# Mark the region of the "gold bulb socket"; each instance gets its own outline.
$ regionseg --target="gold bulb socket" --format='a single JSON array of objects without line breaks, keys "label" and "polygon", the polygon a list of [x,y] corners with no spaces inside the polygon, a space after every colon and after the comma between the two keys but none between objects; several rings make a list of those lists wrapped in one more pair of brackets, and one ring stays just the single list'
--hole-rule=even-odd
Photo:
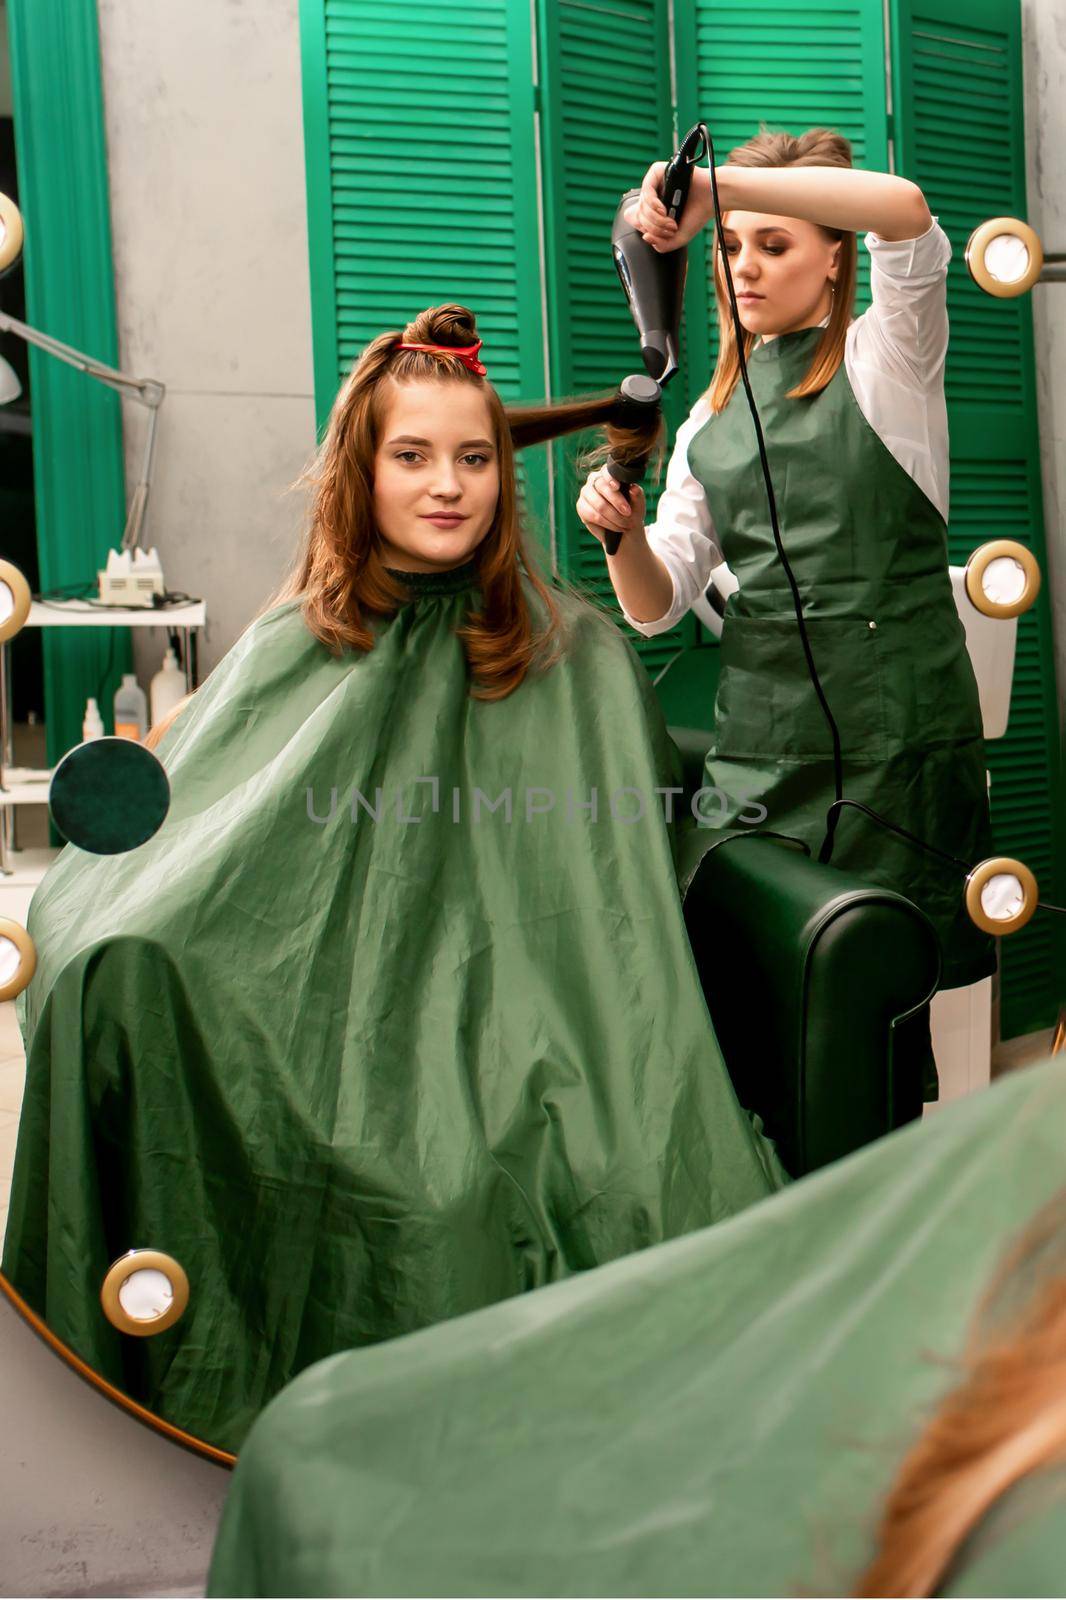
[{"label": "gold bulb socket", "polygon": [[[1029,868],[1016,859],[1002,857],[987,859],[975,866],[967,876],[965,890],[966,908],[972,922],[984,932],[998,936],[1004,936],[1017,932],[1029,922],[1037,907],[1039,896],[1037,882]],[[984,888],[995,876],[1006,875],[1016,878],[1022,891],[1022,905],[1010,918],[994,918],[985,909],[982,896]]]},{"label": "gold bulb socket", "polygon": [[17,205],[9,196],[0,193],[0,272],[4,271],[17,261],[22,252],[24,240],[24,232],[21,214]]},{"label": "gold bulb socket", "polygon": [[13,976],[5,983],[0,983],[0,1002],[13,999],[25,989],[33,978],[37,962],[36,948],[33,940],[24,927],[11,919],[0,917],[0,936],[8,939],[17,947],[19,954],[19,963]]},{"label": "gold bulb socket", "polygon": [[[1030,291],[1042,274],[1044,263],[1043,249],[1038,235],[1027,223],[1012,217],[996,217],[982,223],[971,234],[966,246],[965,261],[973,281],[985,292],[997,298],[1013,298]],[[992,274],[986,262],[987,253],[994,240],[1004,236],[1020,239],[1028,252],[1029,263],[1024,273],[1015,280],[1005,280]]]},{"label": "gold bulb socket", "polygon": [[[185,1311],[189,1298],[189,1283],[185,1271],[171,1255],[151,1249],[132,1249],[116,1260],[105,1275],[100,1293],[102,1308],[109,1322],[121,1332],[136,1337],[151,1337],[175,1325]],[[145,1270],[158,1271],[166,1277],[171,1287],[172,1297],[170,1304],[157,1316],[149,1318],[134,1317],[126,1309],[121,1300],[121,1290],[128,1279],[136,1273]]]},{"label": "gold bulb socket", "polygon": [[29,614],[31,605],[31,593],[28,583],[20,569],[5,560],[0,560],[0,582],[7,586],[11,593],[13,604],[11,612],[0,623],[0,643],[6,642],[20,632]]},{"label": "gold bulb socket", "polygon": [[[965,588],[970,601],[979,612],[993,618],[1009,618],[1017,616],[1031,608],[1040,592],[1042,577],[1039,565],[1033,553],[1018,541],[1007,539],[998,539],[987,542],[972,553],[965,569]],[[1025,581],[1021,594],[1013,601],[1002,603],[991,599],[985,592],[983,580],[989,566],[998,559],[1012,559],[1022,568]]]}]

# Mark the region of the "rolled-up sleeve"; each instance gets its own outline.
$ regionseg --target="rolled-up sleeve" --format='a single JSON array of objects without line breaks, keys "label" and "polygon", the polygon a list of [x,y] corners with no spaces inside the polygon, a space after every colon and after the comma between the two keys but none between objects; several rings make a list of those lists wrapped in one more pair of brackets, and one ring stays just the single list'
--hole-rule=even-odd
[{"label": "rolled-up sleeve", "polygon": [[940,381],[947,353],[949,332],[946,285],[948,266],[952,256],[951,242],[935,216],[926,233],[912,240],[887,241],[870,231],[863,239],[870,258],[871,305],[862,318],[862,337],[868,346],[867,359],[874,360],[884,370],[894,369],[922,389]]},{"label": "rolled-up sleeve", "polygon": [[670,607],[662,617],[651,621],[638,620],[621,610],[627,624],[648,638],[672,629],[705,591],[713,568],[723,560],[703,486],[691,471],[688,458],[688,443],[711,416],[708,402],[702,395],[677,433],[654,523],[645,530],[649,547],[661,559],[671,578],[673,591]]}]

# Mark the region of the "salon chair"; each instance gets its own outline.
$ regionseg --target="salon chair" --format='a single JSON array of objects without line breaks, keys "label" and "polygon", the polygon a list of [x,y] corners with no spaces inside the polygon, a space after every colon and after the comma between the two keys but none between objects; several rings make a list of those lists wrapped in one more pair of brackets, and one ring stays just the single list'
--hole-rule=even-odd
[{"label": "salon chair", "polygon": [[[928,1006],[939,979],[940,957],[935,932],[925,914],[903,896],[811,859],[797,842],[751,828],[726,831],[696,829],[682,837],[680,881],[687,927],[707,1005],[739,1100],[759,1117],[793,1178],[828,1164],[920,1115],[931,1064]],[[700,786],[709,732],[673,726],[669,731],[681,754],[687,804]]]}]

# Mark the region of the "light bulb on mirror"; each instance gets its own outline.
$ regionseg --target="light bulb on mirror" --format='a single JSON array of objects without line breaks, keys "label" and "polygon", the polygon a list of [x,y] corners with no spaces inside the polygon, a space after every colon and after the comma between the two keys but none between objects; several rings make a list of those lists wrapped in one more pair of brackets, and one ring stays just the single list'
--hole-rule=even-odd
[{"label": "light bulb on mirror", "polygon": [[972,231],[966,246],[965,259],[971,278],[985,292],[997,298],[1013,298],[1029,292],[1040,278],[1044,268],[1044,252],[1039,237],[1027,223],[1015,218],[998,217],[987,220]]},{"label": "light bulb on mirror", "polygon": [[965,569],[965,585],[967,596],[978,611],[995,619],[1016,617],[1031,608],[1039,594],[1042,580],[1039,565],[1033,553],[1016,540],[999,539],[987,542],[972,553]]},{"label": "light bulb on mirror", "polygon": [[1013,858],[987,858],[971,870],[966,879],[965,900],[967,911],[973,923],[983,931],[999,937],[1017,932],[1027,924],[1037,908],[1039,893],[1036,878],[1027,866]]},{"label": "light bulb on mirror", "polygon": [[104,1278],[100,1294],[102,1309],[109,1322],[120,1331],[134,1337],[151,1337],[174,1325],[184,1313],[189,1299],[189,1284],[187,1274],[175,1258],[161,1251],[140,1248],[129,1251],[113,1263]]},{"label": "light bulb on mirror", "polygon": [[4,643],[15,636],[23,627],[29,615],[32,600],[30,588],[22,572],[10,562],[0,559],[0,643]]},{"label": "light bulb on mirror", "polygon": [[24,233],[21,215],[15,202],[6,195],[0,193],[0,273],[7,271],[17,263],[22,253],[24,238]]},{"label": "light bulb on mirror", "polygon": [[0,1002],[12,1000],[28,986],[34,974],[37,962],[36,949],[33,939],[22,925],[8,918],[0,917]]}]

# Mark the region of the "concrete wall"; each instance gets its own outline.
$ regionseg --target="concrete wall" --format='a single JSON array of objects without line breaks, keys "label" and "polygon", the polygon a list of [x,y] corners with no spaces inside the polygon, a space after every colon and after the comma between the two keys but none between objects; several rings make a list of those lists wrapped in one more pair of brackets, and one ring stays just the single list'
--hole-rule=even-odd
[{"label": "concrete wall", "polygon": [[[210,626],[200,642],[203,673],[225,653],[284,571],[299,533],[302,502],[285,491],[315,446],[298,14],[298,0],[253,5],[227,0],[98,0],[109,163],[121,367],[166,383],[145,544],[158,547],[168,587],[206,598]],[[136,483],[144,437],[144,409],[125,404],[128,482]],[[163,634],[137,638],[137,665],[143,687],[162,658]]]},{"label": "concrete wall", "polygon": [[[1029,216],[1047,251],[1066,252],[1066,0],[1023,0],[1023,33]],[[1050,584],[1055,630],[1060,716],[1066,737],[1066,539],[1062,520],[1066,507],[1066,283],[1048,283],[1035,286],[1033,298],[1045,519],[1048,548],[1047,580]]]}]

